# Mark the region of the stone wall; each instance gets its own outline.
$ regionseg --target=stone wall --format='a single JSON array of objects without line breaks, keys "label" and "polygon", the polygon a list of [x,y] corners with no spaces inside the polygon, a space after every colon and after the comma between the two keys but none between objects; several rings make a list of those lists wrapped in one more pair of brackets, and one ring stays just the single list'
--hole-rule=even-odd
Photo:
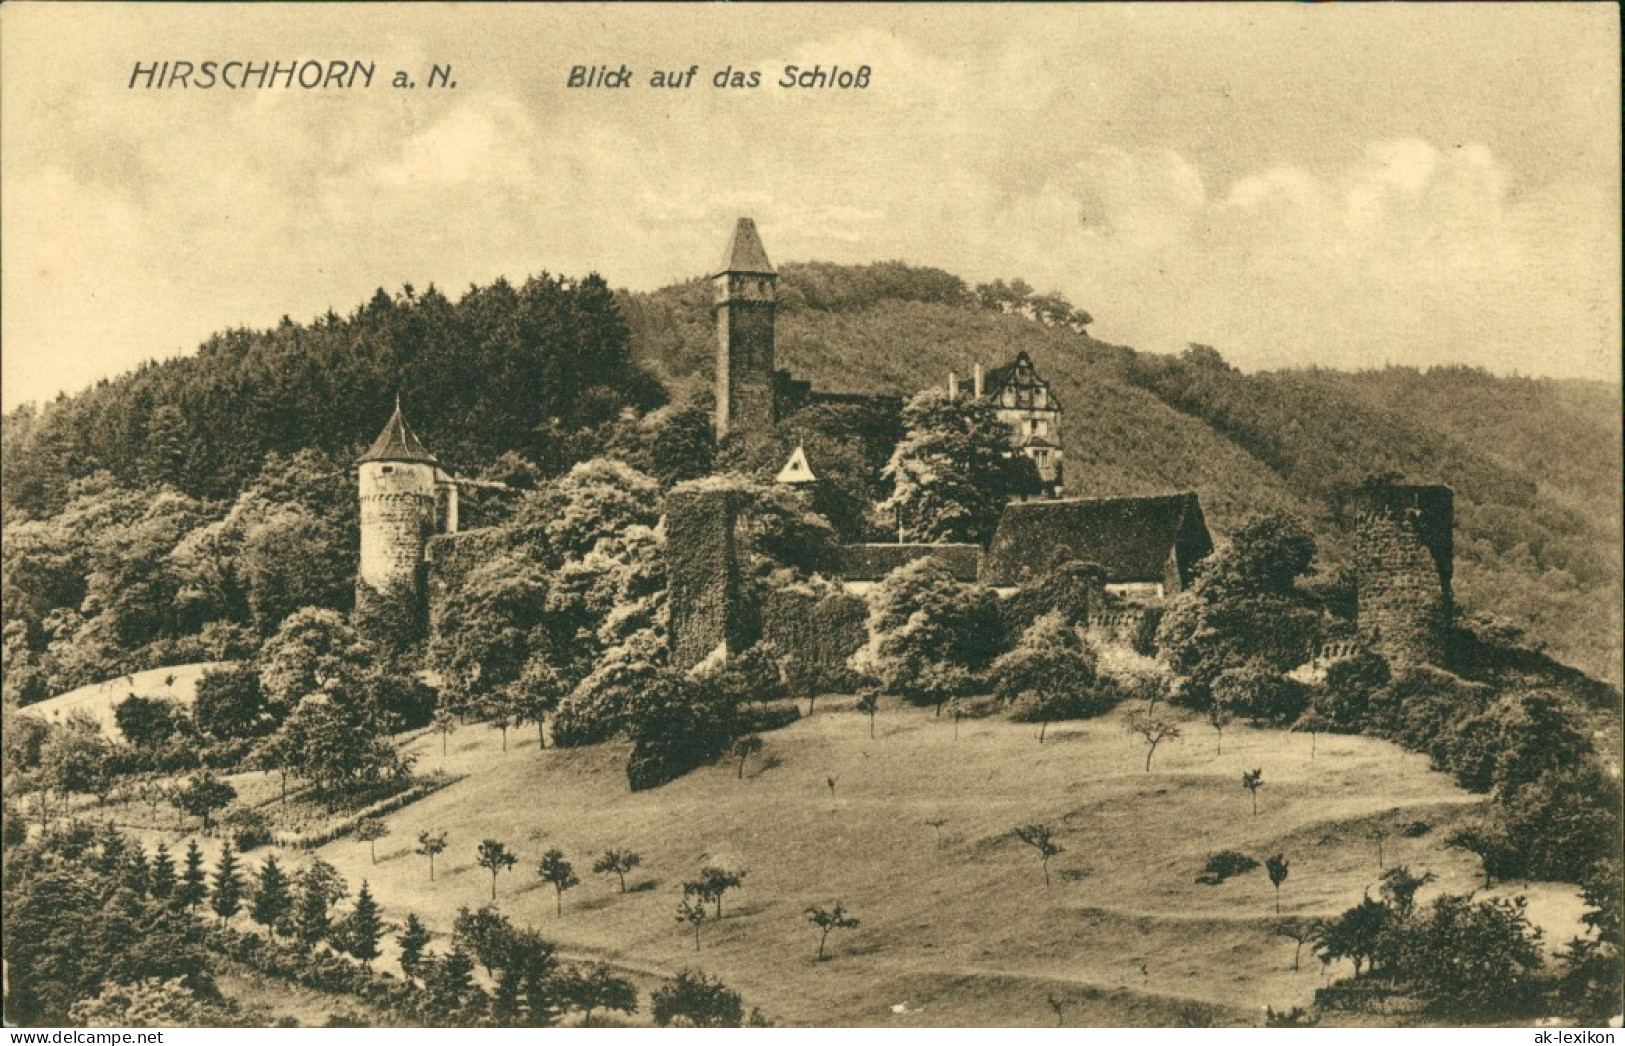
[{"label": "stone wall", "polygon": [[1394,663],[1440,662],[1453,608],[1451,589],[1452,562],[1453,494],[1443,486],[1381,486],[1361,490],[1351,497],[1349,506],[1354,521],[1357,616],[1360,632],[1374,648]]},{"label": "stone wall", "polygon": [[1093,641],[1133,647],[1145,626],[1148,611],[1143,606],[1090,612],[1087,616],[1085,624],[1086,635]]}]

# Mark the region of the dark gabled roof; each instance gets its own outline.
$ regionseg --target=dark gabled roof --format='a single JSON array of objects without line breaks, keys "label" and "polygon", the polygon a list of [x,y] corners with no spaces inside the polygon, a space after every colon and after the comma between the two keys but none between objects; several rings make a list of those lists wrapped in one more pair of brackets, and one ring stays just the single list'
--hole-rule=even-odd
[{"label": "dark gabled roof", "polygon": [[765,275],[777,275],[769,260],[753,220],[748,217],[740,217],[724,255],[718,274],[729,273],[739,273]]},{"label": "dark gabled roof", "polygon": [[438,466],[437,460],[407,426],[397,397],[394,412],[383,430],[365,454],[358,459],[358,463],[377,461],[406,462],[419,462]]},{"label": "dark gabled roof", "polygon": [[974,544],[906,544],[872,543],[839,546],[839,575],[843,581],[879,581],[896,569],[923,558],[934,558],[945,564],[956,580],[973,583],[978,579],[982,548]]},{"label": "dark gabled roof", "polygon": [[983,582],[999,587],[1021,585],[1067,559],[1095,563],[1105,570],[1107,583],[1161,582],[1167,579],[1171,553],[1175,557],[1181,585],[1188,582],[1196,563],[1213,549],[1196,494],[1184,493],[1163,496],[1039,501],[1010,504],[1002,515],[986,555]]},{"label": "dark gabled roof", "polygon": [[1034,386],[1040,386],[1048,390],[1046,406],[1042,409],[1059,411],[1060,405],[1051,388],[1049,382],[1038,375],[1036,368],[1026,350],[1021,350],[1011,362],[991,369],[985,372],[983,380],[984,397],[994,400],[1006,386],[1013,384],[1018,373],[1024,369],[1031,374]]}]

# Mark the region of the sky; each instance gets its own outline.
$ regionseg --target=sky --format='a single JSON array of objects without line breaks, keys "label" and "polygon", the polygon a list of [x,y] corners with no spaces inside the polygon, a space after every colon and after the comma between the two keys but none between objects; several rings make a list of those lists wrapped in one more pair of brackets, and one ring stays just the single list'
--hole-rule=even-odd
[{"label": "sky", "polygon": [[[1470,364],[1504,373],[1620,380],[1620,17],[1614,4],[1442,5],[404,5],[101,5],[10,3],[0,7],[0,400],[6,408],[76,390],[149,360],[190,352],[214,330],[350,312],[377,289],[435,285],[452,295],[504,275],[601,273],[612,285],[644,291],[710,271],[738,215],[754,216],[774,262],[899,260],[948,269],[972,283],[1019,276],[1090,311],[1095,337],[1160,353],[1208,343],[1244,369]],[[347,90],[130,90],[133,65],[162,61],[372,61],[372,87]],[[786,90],[775,85],[785,66],[870,67],[867,89]],[[634,85],[621,90],[566,87],[572,65],[630,67]],[[709,81],[721,69],[760,71],[759,89],[715,89]],[[688,89],[650,88],[650,73],[700,67]],[[427,88],[430,65],[450,65],[456,88]],[[396,69],[418,83],[411,91],[389,86]]]}]

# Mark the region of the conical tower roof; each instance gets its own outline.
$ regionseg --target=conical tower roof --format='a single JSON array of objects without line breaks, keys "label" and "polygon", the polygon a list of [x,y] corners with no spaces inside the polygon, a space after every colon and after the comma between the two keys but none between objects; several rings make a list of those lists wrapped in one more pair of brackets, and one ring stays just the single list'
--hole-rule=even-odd
[{"label": "conical tower roof", "polygon": [[407,426],[397,397],[394,412],[383,430],[366,453],[357,462],[362,463],[374,461],[415,462],[438,465],[437,460]]},{"label": "conical tower roof", "polygon": [[729,273],[741,273],[763,275],[776,275],[776,271],[767,256],[753,219],[746,217],[739,217],[734,232],[725,252],[718,274]]}]

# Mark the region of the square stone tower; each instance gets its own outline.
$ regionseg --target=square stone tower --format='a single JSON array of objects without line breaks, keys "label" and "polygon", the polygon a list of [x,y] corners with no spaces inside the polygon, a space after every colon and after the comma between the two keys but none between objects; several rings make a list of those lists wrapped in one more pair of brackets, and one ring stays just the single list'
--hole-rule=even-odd
[{"label": "square stone tower", "polygon": [[715,432],[719,441],[733,433],[752,446],[768,439],[776,422],[774,340],[777,274],[768,258],[752,218],[739,218],[718,272],[715,276],[715,308],[717,335]]}]

